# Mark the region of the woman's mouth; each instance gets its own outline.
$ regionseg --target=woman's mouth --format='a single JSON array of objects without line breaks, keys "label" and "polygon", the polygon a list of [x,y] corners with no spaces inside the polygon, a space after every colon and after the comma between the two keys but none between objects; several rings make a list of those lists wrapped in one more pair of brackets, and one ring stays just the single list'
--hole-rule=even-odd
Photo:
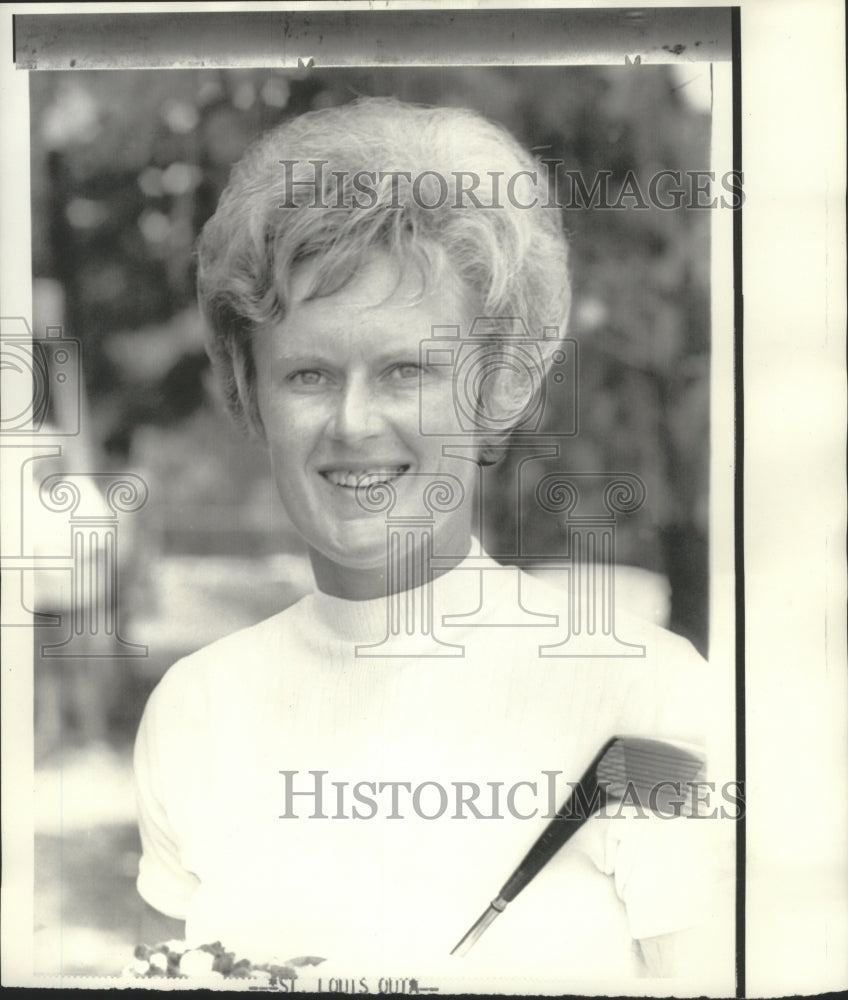
[{"label": "woman's mouth", "polygon": [[396,465],[398,466],[380,467],[358,471],[343,469],[334,469],[324,470],[319,473],[333,485],[349,489],[362,489],[377,484],[389,483],[395,480],[409,469],[409,464]]}]

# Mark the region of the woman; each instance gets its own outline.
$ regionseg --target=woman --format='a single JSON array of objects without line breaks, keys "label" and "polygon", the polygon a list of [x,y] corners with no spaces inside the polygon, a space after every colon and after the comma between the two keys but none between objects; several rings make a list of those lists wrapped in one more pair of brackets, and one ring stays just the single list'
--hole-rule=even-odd
[{"label": "woman", "polygon": [[[622,731],[691,742],[704,739],[695,711],[704,705],[701,663],[687,642],[643,622],[627,621],[627,639],[646,650],[641,658],[544,655],[569,635],[563,593],[489,558],[472,535],[480,471],[533,409],[543,370],[556,360],[570,303],[566,243],[535,163],[504,130],[465,110],[415,108],[390,100],[364,100],[293,119],[264,137],[239,164],[199,244],[199,296],[209,330],[208,348],[235,418],[265,443],[283,505],[308,546],[318,590],[269,620],[212,645],[171,667],[149,701],[137,740],[136,767],[143,851],[138,886],[145,901],[185,925],[189,940],[222,942],[255,960],[304,954],[324,956],[351,975],[402,969],[456,976],[539,974],[556,984],[589,976],[596,985],[650,972],[666,974],[688,940],[704,958],[696,925],[705,910],[705,870],[693,853],[703,823],[623,814],[589,821],[462,960],[448,953],[546,825],[550,799],[562,799],[607,738]],[[474,376],[457,378],[462,353],[477,352]],[[515,335],[520,316],[530,342]]]}]

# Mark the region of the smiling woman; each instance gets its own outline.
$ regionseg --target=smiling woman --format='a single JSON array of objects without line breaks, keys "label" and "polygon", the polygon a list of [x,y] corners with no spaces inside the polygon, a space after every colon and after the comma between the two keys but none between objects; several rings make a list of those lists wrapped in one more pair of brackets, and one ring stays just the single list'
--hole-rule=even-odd
[{"label": "smiling woman", "polygon": [[[306,817],[283,807],[279,775],[328,776],[327,787],[443,787],[532,788],[539,773],[551,777],[550,798],[562,800],[602,747],[620,733],[702,748],[710,708],[702,662],[687,642],[647,622],[616,616],[625,644],[605,621],[580,621],[579,574],[571,595],[490,558],[471,533],[482,484],[480,473],[512,432],[534,430],[549,368],[562,364],[569,291],[566,242],[535,163],[504,130],[467,111],[415,107],[388,100],[365,100],[293,119],[260,140],[239,165],[199,243],[199,289],[210,351],[235,418],[265,443],[282,503],[308,546],[319,590],[274,617],[205,648],[170,668],[148,703],[138,736],[135,760],[143,849],[138,892],[160,912],[185,921],[188,943],[222,942],[255,962],[294,954],[326,956],[348,975],[390,970],[427,975],[509,977],[535,972],[558,983],[587,979],[597,988],[647,973],[697,975],[706,956],[721,966],[727,941],[705,936],[703,916],[727,917],[716,899],[715,824],[691,822],[698,795],[676,816],[597,815],[544,868],[466,958],[449,951],[552,818],[508,809],[500,823],[430,822],[428,813],[364,815],[364,823],[320,800]],[[671,750],[647,769],[668,785]],[[366,173],[374,180],[368,198],[347,197]],[[220,789],[240,789],[236,808]],[[317,784],[289,795],[316,796]]]}]

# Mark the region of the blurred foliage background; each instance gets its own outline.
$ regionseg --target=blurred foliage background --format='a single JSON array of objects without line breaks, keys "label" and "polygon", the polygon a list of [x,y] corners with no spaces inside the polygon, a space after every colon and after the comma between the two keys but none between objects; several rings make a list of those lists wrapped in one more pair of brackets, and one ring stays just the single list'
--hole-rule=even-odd
[{"label": "blurred foliage background", "polygon": [[[243,441],[222,415],[202,345],[194,288],[193,244],[242,152],[258,134],[290,116],[368,95],[392,95],[414,102],[472,107],[507,126],[524,145],[586,177],[610,170],[612,191],[632,171],[644,192],[658,170],[708,170],[711,114],[701,66],[701,84],[666,66],[376,69],[354,71],[207,70],[31,73],[31,162],[34,331],[56,324],[82,343],[86,418],[76,457],[92,468],[132,470],[146,477],[152,499],[123,534],[122,611],[125,630],[151,650],[147,659],[122,662],[107,684],[110,696],[87,696],[109,673],[102,662],[93,678],[37,663],[37,740],[45,776],[62,747],[112,743],[118,748],[116,790],[146,695],[170,662],[216,636],[274,613],[312,585],[302,546],[276,499],[262,450]],[[572,248],[574,303],[569,334],[579,342],[579,433],[567,441],[562,457],[537,470],[635,472],[648,486],[645,507],[618,524],[616,561],[650,572],[668,583],[668,624],[706,653],[709,417],[709,211],[646,209],[562,211]],[[519,455],[510,454],[487,473],[487,488],[503,500],[489,506],[483,537],[493,554],[510,554],[514,533]],[[46,828],[41,843],[45,914],[55,903],[57,871],[89,871],[78,850],[70,864]],[[556,517],[533,516],[521,529],[530,552],[564,555],[565,535]],[[133,880],[132,804],[115,808],[116,828],[115,862],[125,891]],[[99,898],[87,908],[89,924],[96,919],[132,939],[131,919]],[[551,392],[545,428],[556,431],[574,401]],[[85,919],[55,913],[40,925],[84,928]],[[77,960],[77,971],[97,971],[107,959],[89,942],[97,957]],[[47,968],[58,945],[47,935],[42,955]],[[72,897],[85,909],[86,890],[79,887]]]},{"label": "blurred foliage background", "polygon": [[[269,515],[269,483],[262,459],[217,422],[195,305],[192,247],[199,229],[213,211],[231,167],[254,137],[288,116],[369,94],[390,94],[416,102],[470,106],[508,126],[525,145],[588,178],[611,170],[611,190],[632,170],[644,192],[651,176],[663,169],[706,169],[709,159],[709,114],[692,103],[669,67],[417,69],[326,72],[211,71],[45,73],[32,75],[33,275],[60,283],[65,331],[83,342],[92,446],[110,462],[142,468],[168,488],[154,499],[173,508],[164,535],[169,546],[221,552],[299,551],[279,512]],[[705,649],[709,334],[708,213],[685,209],[565,210],[563,222],[571,237],[575,298],[570,334],[579,341],[579,434],[567,445],[567,469],[635,472],[648,486],[648,501],[641,513],[619,527],[617,560],[665,574],[671,583],[671,626]],[[502,551],[499,526],[509,523],[514,462],[506,460],[495,475],[505,501],[486,533],[490,548]],[[557,524],[542,519],[523,527],[535,552],[560,552],[565,538]],[[203,530],[204,508],[225,505],[238,509],[237,532]],[[546,427],[554,429],[563,418],[552,393]]]}]

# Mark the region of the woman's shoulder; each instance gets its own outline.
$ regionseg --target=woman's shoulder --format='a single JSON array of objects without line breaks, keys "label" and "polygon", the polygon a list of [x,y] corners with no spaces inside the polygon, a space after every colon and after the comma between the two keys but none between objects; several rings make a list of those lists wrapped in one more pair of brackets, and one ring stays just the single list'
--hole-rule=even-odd
[{"label": "woman's shoulder", "polygon": [[[671,665],[698,670],[706,663],[689,640],[666,627],[667,601],[661,579],[656,574],[642,573],[633,581],[628,574],[629,566],[616,573],[613,597],[603,604],[600,597],[593,603],[584,592],[573,595],[568,569],[535,567],[530,570],[519,570],[521,602],[524,609],[543,615],[554,615],[561,619],[560,628],[568,624],[569,640],[561,649],[563,655],[577,657],[584,648],[587,656],[610,660],[647,661],[659,668]],[[587,636],[585,644],[577,642],[579,636]]]},{"label": "woman's shoulder", "polygon": [[662,622],[645,614],[645,606],[634,606],[625,600],[608,607],[604,616],[597,609],[593,620],[585,607],[576,607],[565,581],[548,572],[522,575],[522,603],[535,611],[559,615],[558,642],[542,647],[537,663],[545,667],[544,678],[564,677],[582,691],[596,692],[606,711],[617,719],[617,724],[636,731],[652,731],[693,736],[702,732],[720,694],[723,671],[707,663],[689,639],[668,629]]},{"label": "woman's shoulder", "polygon": [[235,690],[234,679],[239,678],[239,689],[251,685],[251,678],[263,679],[267,682],[268,677],[284,671],[286,663],[287,636],[291,623],[297,614],[298,602],[273,616],[224,636],[177,660],[166,670],[153,691],[150,701],[176,701],[188,707],[192,705],[199,707],[217,695],[230,697]]}]

